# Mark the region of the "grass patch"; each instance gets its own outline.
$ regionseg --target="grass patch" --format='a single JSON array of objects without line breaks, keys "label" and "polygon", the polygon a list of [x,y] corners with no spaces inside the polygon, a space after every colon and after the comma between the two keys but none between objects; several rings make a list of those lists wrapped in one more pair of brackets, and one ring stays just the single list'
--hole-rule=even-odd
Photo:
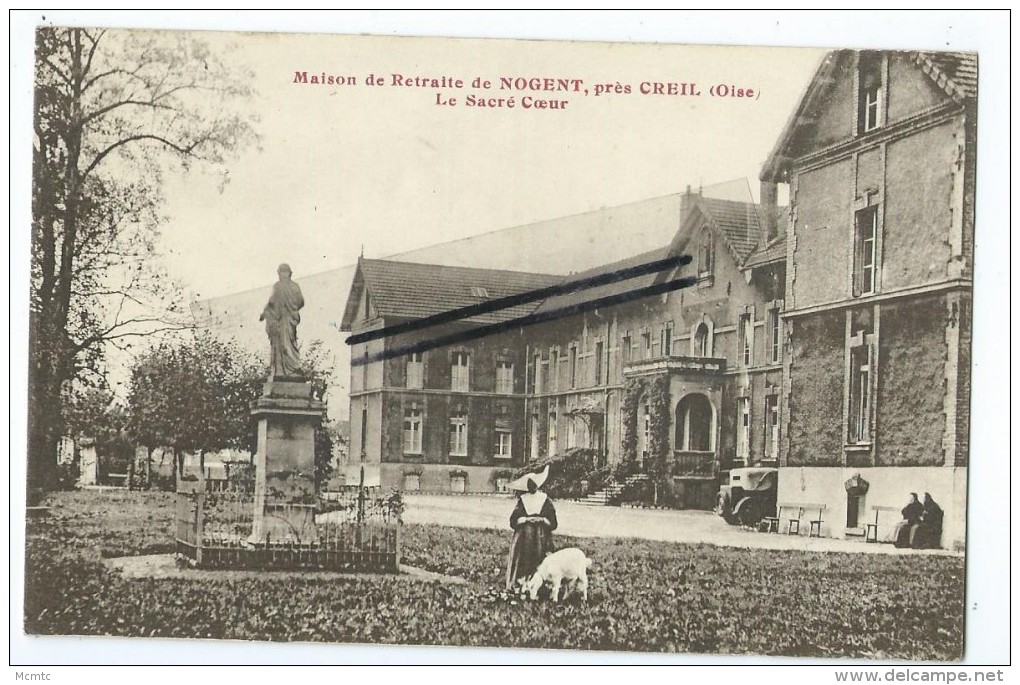
[{"label": "grass patch", "polygon": [[285,584],[257,578],[125,580],[102,565],[101,556],[161,553],[172,549],[172,494],[84,492],[55,495],[52,517],[29,522],[26,556],[26,631],[30,633],[483,646],[919,659],[959,659],[963,648],[964,561],[959,558],[753,550],[638,540],[554,537],[558,547],[579,546],[594,560],[589,603],[509,603],[500,598],[510,534],[499,531],[422,525],[406,526],[402,535],[404,563],[470,580],[468,585],[457,586],[372,576],[323,580],[298,578]]}]

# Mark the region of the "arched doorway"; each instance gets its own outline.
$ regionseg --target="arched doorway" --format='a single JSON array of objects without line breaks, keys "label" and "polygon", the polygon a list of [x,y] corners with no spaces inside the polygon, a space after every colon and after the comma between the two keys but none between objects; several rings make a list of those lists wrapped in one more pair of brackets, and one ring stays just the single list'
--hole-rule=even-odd
[{"label": "arched doorway", "polygon": [[709,398],[699,393],[692,393],[683,397],[677,405],[674,418],[675,436],[674,446],[677,451],[711,452],[715,450],[715,413]]}]

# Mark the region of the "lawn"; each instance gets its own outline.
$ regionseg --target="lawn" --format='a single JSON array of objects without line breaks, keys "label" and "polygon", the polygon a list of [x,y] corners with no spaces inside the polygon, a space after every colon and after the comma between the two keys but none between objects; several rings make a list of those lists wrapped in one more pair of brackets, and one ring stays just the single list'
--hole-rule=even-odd
[{"label": "lawn", "polygon": [[218,573],[207,581],[172,579],[125,580],[104,566],[101,557],[171,552],[173,495],[163,493],[79,492],[53,495],[51,517],[29,522],[26,555],[26,633],[71,634],[515,647],[951,660],[963,656],[964,560],[958,557],[878,555],[755,550],[625,539],[556,537],[557,547],[580,546],[594,560],[589,604],[572,601],[560,605],[512,601],[501,594],[509,533],[491,530],[409,525],[402,534],[404,563],[470,580],[462,585],[378,576],[343,577],[329,580],[296,577],[290,583]]}]

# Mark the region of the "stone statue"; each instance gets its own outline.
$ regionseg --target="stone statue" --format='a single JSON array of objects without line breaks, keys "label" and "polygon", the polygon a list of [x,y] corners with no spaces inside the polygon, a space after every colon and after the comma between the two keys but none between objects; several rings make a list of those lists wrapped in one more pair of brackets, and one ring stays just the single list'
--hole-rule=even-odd
[{"label": "stone statue", "polygon": [[297,343],[297,326],[300,322],[299,310],[305,305],[300,287],[291,280],[292,271],[287,264],[281,264],[278,268],[279,280],[273,287],[271,296],[260,317],[260,321],[264,321],[271,348],[270,381],[275,377],[299,377],[303,375]]}]

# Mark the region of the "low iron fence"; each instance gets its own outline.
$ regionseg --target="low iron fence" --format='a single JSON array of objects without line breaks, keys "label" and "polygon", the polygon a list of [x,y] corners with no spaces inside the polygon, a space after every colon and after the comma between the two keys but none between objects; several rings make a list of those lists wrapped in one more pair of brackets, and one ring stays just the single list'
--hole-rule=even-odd
[{"label": "low iron fence", "polygon": [[366,488],[329,494],[309,503],[300,503],[266,500],[264,507],[265,517],[276,522],[307,521],[310,529],[298,538],[268,533],[258,539],[254,538],[256,501],[254,494],[245,490],[211,491],[199,485],[188,490],[179,490],[176,497],[175,533],[177,552],[200,568],[251,568],[397,572],[400,558],[400,531],[403,502],[399,493],[383,493],[377,488]]}]

